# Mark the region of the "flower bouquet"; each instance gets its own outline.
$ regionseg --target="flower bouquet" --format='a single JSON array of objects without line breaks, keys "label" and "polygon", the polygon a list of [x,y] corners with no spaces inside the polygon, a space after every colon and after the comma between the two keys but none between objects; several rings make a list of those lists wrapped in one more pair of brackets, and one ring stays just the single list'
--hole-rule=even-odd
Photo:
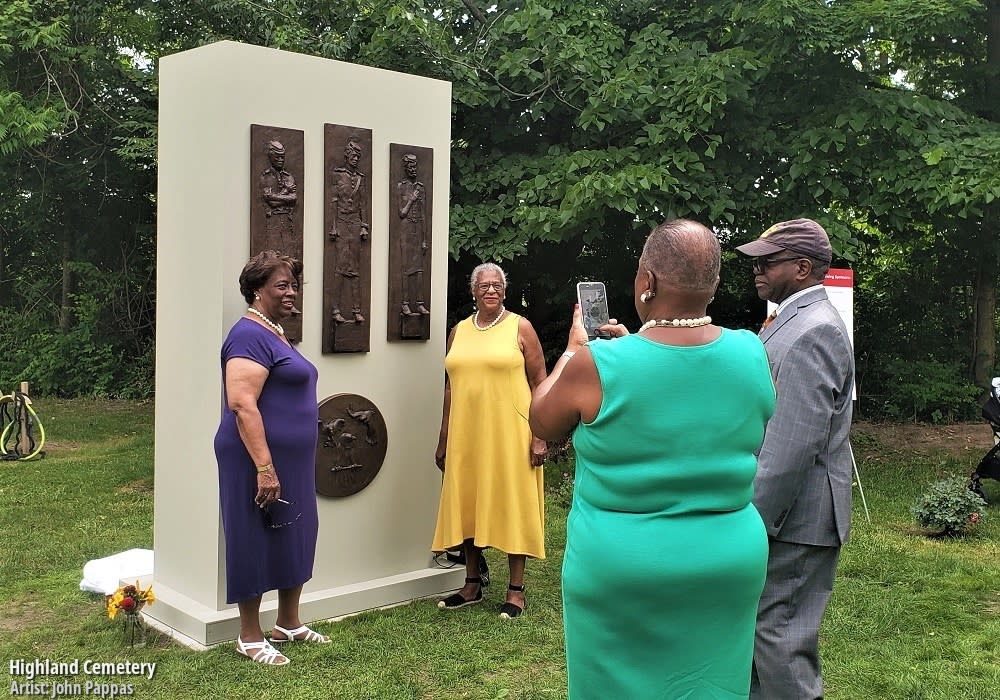
[{"label": "flower bouquet", "polygon": [[137,580],[135,585],[127,585],[119,587],[107,600],[107,613],[109,618],[113,620],[121,613],[124,636],[129,640],[129,644],[134,647],[137,631],[141,640],[143,636],[143,625],[140,611],[147,604],[152,604],[155,600],[151,585],[143,591]]}]

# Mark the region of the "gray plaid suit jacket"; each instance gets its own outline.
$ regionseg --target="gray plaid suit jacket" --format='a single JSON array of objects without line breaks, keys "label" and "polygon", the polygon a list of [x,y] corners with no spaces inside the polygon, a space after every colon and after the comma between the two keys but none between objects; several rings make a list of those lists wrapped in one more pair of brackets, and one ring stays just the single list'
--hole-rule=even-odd
[{"label": "gray plaid suit jacket", "polygon": [[838,546],[846,542],[850,524],[853,466],[849,442],[854,374],[853,351],[847,330],[822,285],[794,300],[760,335],[765,346],[777,392],[776,410],[768,424],[759,456],[754,503],[761,515],[770,537],[780,541],[819,546]]}]

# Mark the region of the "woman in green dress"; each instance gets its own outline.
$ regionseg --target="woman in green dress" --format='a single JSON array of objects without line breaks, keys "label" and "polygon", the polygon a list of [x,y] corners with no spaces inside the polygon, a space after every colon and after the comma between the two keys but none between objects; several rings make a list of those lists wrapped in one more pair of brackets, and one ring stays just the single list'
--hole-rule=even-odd
[{"label": "woman in green dress", "polygon": [[571,700],[626,698],[633,700],[748,698],[757,605],[766,574],[767,542],[764,525],[751,502],[758,450],[776,395],[763,346],[754,333],[715,327],[705,312],[719,282],[720,247],[712,231],[692,221],[676,220],[657,227],[646,240],[634,282],[635,305],[643,326],[633,335],[612,320],[612,339],[588,342],[577,307],[566,350],[547,379],[534,390],[529,423],[536,436],[553,441],[572,431],[577,464],[562,575],[569,695]]}]

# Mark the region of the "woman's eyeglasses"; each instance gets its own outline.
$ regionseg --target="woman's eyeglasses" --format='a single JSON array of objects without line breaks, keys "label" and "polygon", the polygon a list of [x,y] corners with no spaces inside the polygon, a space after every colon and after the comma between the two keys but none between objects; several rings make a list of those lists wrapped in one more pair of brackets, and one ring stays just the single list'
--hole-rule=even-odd
[{"label": "woman's eyeglasses", "polygon": [[751,262],[751,269],[754,274],[762,274],[771,267],[784,262],[801,260],[801,257],[769,258],[759,258],[753,258]]},{"label": "woman's eyeglasses", "polygon": [[498,292],[502,292],[504,288],[503,284],[499,282],[490,282],[488,283],[481,283],[477,285],[478,290],[483,293],[488,292],[491,288],[496,290]]},{"label": "woman's eyeglasses", "polygon": [[295,507],[294,501],[289,501],[280,498],[269,504],[263,509],[264,521],[266,526],[274,529],[278,529],[292,524],[301,517],[301,511]]}]

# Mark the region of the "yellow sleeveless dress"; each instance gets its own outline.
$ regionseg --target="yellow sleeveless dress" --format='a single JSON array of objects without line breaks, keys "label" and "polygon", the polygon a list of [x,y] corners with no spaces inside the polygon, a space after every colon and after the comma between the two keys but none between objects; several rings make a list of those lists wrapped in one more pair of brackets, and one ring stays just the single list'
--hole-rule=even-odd
[{"label": "yellow sleeveless dress", "polygon": [[544,559],[543,496],[543,471],[530,465],[531,432],[527,420],[531,395],[525,372],[524,358],[518,343],[519,316],[512,313],[488,331],[477,331],[470,318],[457,324],[451,348],[444,361],[451,388],[451,399],[444,478],[432,551],[451,549],[471,537],[477,547],[491,547],[509,553]]}]

